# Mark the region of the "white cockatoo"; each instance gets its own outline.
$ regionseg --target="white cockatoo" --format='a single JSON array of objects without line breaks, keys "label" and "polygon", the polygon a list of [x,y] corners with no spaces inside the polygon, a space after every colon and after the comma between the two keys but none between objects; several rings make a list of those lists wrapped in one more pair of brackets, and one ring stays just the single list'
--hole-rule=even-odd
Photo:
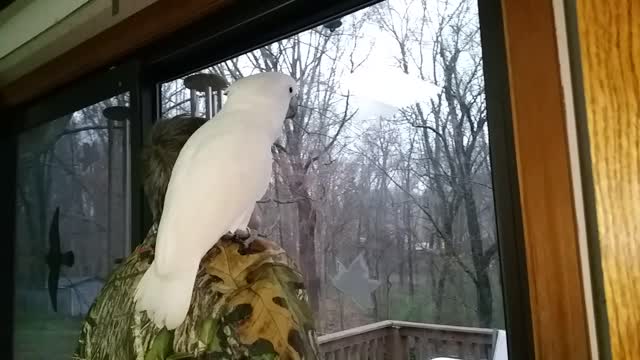
[{"label": "white cockatoo", "polygon": [[271,178],[272,158],[271,147],[281,133],[284,120],[294,115],[297,108],[298,85],[291,76],[275,72],[266,72],[249,76],[236,81],[228,88],[226,101],[219,113],[195,132],[184,145],[175,163],[168,186],[163,210],[158,229],[154,260],[140,281],[135,294],[136,310],[147,312],[148,317],[159,327],[165,326],[169,330],[177,328],[185,319],[190,305],[194,283],[201,259],[224,234],[246,229],[257,201],[265,194]]}]

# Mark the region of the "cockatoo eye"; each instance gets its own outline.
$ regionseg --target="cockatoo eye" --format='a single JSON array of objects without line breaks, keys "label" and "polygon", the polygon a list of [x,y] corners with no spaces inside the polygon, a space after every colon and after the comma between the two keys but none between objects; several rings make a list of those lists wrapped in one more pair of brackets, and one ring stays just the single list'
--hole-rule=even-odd
[{"label": "cockatoo eye", "polygon": [[289,87],[289,93],[292,94],[293,92],[293,87]]}]

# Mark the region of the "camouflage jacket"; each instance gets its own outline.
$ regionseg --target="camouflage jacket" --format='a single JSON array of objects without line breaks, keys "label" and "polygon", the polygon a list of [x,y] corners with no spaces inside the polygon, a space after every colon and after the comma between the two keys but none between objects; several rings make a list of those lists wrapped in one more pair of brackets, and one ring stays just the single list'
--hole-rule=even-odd
[{"label": "camouflage jacket", "polygon": [[146,313],[136,312],[133,297],[138,282],[153,260],[156,229],[150,231],[145,241],[113,272],[83,321],[81,334],[73,359],[91,360],[118,359],[154,360],[158,359],[316,359],[318,354],[313,321],[301,276],[283,250],[270,241],[260,237],[246,245],[239,239],[230,237],[221,239],[202,260],[195,283],[191,306],[185,322],[175,330],[160,329],[147,318]]}]

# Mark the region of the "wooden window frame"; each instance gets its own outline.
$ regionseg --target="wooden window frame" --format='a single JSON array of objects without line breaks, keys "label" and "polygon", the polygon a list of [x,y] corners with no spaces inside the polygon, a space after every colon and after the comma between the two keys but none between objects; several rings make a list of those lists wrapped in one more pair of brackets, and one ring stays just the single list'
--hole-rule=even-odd
[{"label": "wooden window frame", "polygon": [[511,105],[525,242],[534,344],[536,359],[591,359],[586,305],[583,284],[569,150],[565,116],[564,92],[562,86],[552,0],[503,0],[503,14],[509,74]]}]

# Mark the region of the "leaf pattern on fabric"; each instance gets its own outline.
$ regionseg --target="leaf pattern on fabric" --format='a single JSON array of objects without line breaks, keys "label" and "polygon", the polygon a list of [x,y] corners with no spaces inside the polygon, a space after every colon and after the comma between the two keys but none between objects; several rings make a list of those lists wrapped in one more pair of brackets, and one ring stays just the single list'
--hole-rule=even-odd
[{"label": "leaf pattern on fabric", "polygon": [[152,343],[151,347],[145,355],[144,360],[161,360],[167,358],[172,352],[172,347],[174,333],[164,328],[155,338]]},{"label": "leaf pattern on fabric", "polygon": [[303,334],[314,325],[311,322],[311,309],[303,302],[299,301],[296,295],[296,290],[302,282],[302,276],[283,266],[266,264],[251,271],[243,279],[246,284],[239,288],[230,299],[228,306],[230,313],[225,316],[226,320],[232,323],[241,341],[248,344],[254,344],[260,340],[269,341],[275,353],[286,359],[301,359],[311,354],[306,354],[302,342]]},{"label": "leaf pattern on fabric", "polygon": [[257,239],[245,247],[241,243],[219,244],[214,247],[212,257],[205,258],[206,262],[204,269],[216,282],[216,288],[224,294],[228,294],[247,285],[247,276],[256,269],[265,264],[272,264],[277,263],[284,254],[284,250],[262,240]]},{"label": "leaf pattern on fabric", "polygon": [[155,226],[142,244],[112,273],[83,322],[81,334],[73,360],[106,359],[164,360],[195,359],[316,359],[317,349],[313,321],[300,274],[282,249],[267,239],[259,238],[248,244],[233,238],[222,238],[202,259],[194,287],[192,302],[185,322],[175,330],[159,329],[148,318],[145,313],[136,313],[133,295],[140,279],[153,260],[156,231]]}]

